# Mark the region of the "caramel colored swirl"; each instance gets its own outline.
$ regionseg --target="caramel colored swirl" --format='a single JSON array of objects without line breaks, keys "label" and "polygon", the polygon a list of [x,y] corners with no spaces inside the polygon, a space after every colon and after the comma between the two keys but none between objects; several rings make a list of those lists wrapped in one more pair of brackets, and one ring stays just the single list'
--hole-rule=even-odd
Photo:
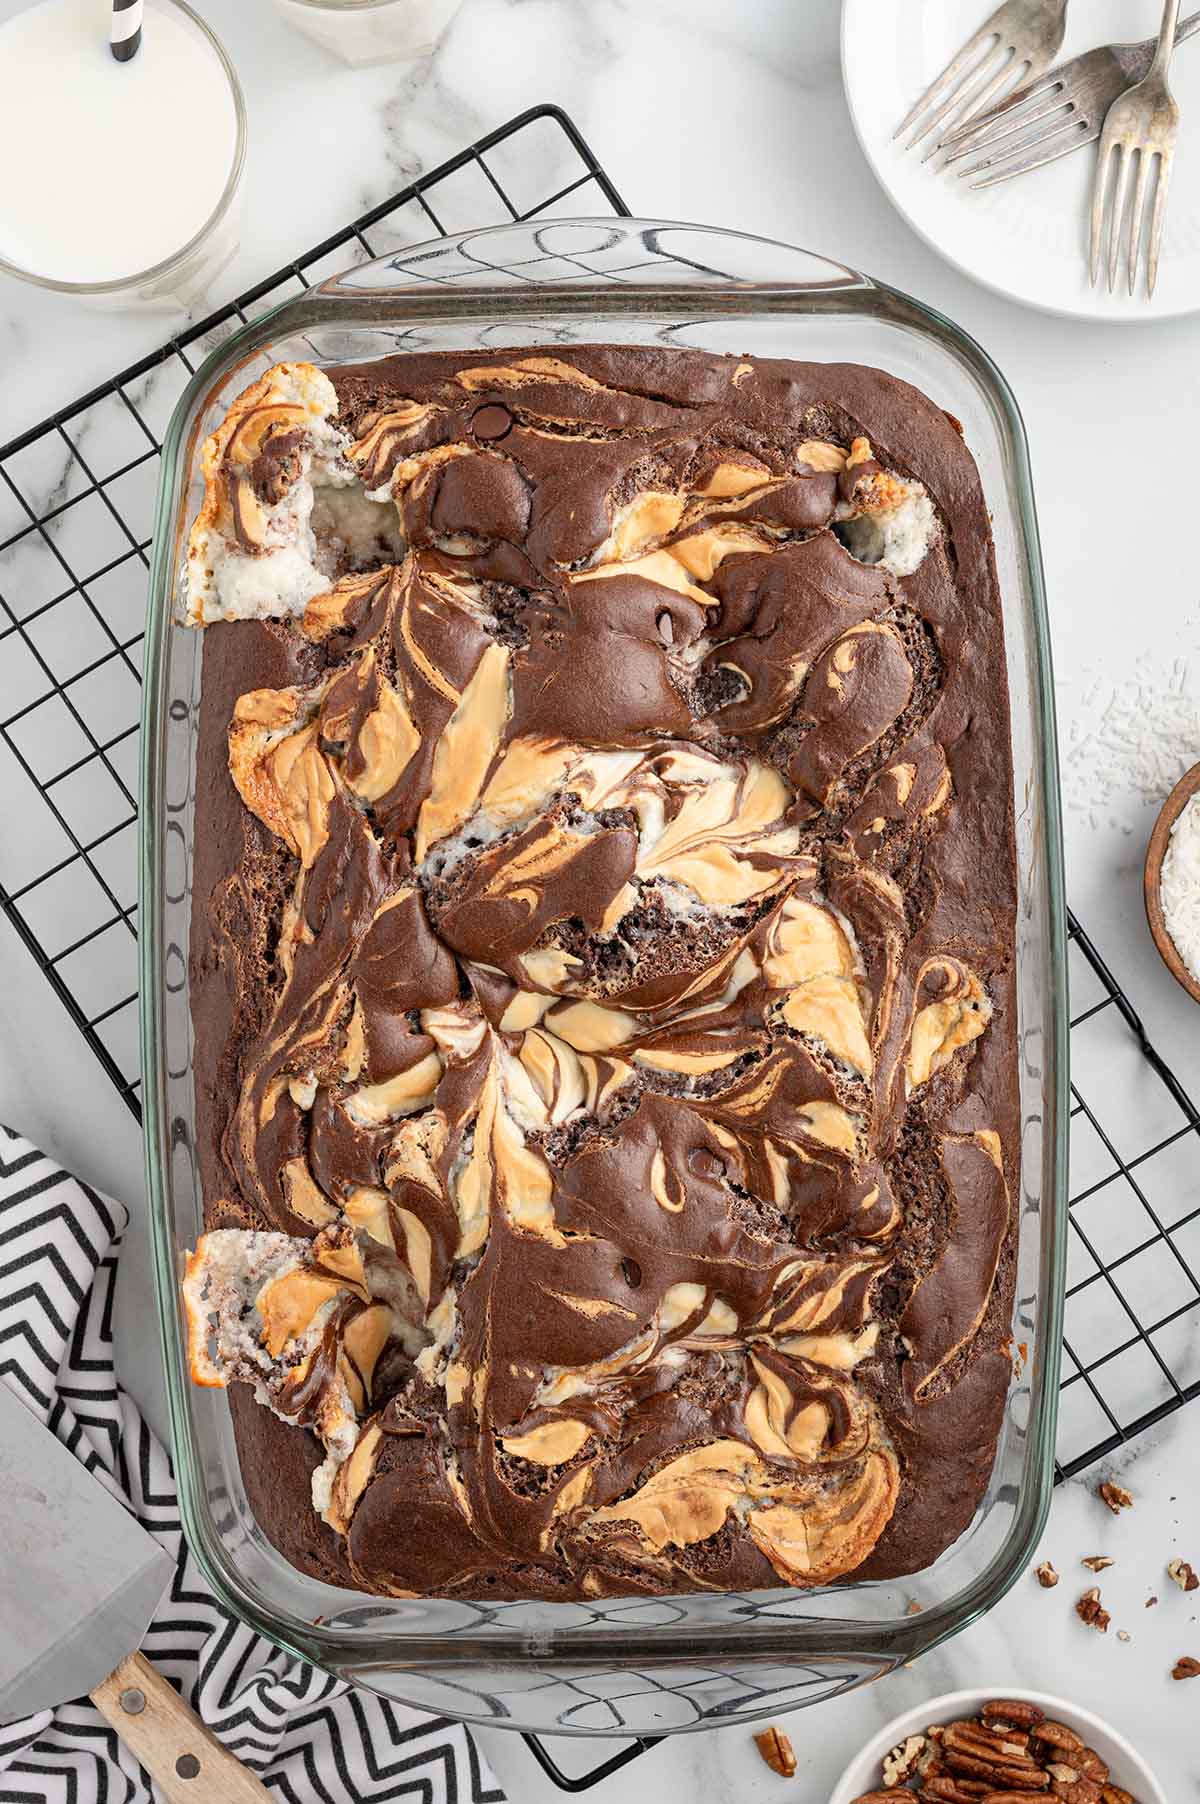
[{"label": "caramel colored swirl", "polygon": [[[977,1358],[1010,1229],[1004,1144],[968,1093],[1002,960],[971,911],[972,871],[942,852],[950,826],[975,807],[963,712],[946,674],[965,643],[932,494],[830,410],[769,387],[764,365],[701,359],[695,398],[675,392],[657,365],[629,387],[618,354],[563,350],[415,359],[333,373],[285,365],[246,393],[208,444],[202,542],[236,547],[195,591],[220,673],[227,760],[207,792],[226,794],[227,871],[198,970],[236,997],[236,1028],[206,1080],[222,1182],[184,1283],[196,1380],[249,1383],[276,1417],[320,1443],[312,1497],[347,1582],[384,1592],[569,1596],[832,1583],[884,1551],[929,1419]],[[329,577],[264,621],[239,618],[244,569],[300,551]],[[333,540],[312,489],[344,491],[341,526],[381,509],[394,536],[376,555]]]}]

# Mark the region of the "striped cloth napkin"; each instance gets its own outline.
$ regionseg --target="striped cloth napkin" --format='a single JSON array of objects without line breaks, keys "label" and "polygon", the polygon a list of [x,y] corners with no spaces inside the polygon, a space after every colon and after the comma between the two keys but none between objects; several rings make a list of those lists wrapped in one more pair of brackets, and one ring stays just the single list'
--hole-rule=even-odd
[{"label": "striped cloth napkin", "polygon": [[[143,1643],[143,1653],[175,1684],[206,1723],[281,1798],[296,1804],[368,1804],[385,1799],[427,1804],[503,1804],[504,1796],[464,1726],[382,1700],[293,1659],[228,1616],[210,1594],[183,1540],[169,1459],[115,1378],[111,1333],[113,1287],[126,1210],[96,1194],[15,1134],[0,1126],[0,1377],[175,1558],[175,1578]],[[144,1773],[87,1698],[0,1728],[0,1804],[153,1804],[156,1795]]]}]

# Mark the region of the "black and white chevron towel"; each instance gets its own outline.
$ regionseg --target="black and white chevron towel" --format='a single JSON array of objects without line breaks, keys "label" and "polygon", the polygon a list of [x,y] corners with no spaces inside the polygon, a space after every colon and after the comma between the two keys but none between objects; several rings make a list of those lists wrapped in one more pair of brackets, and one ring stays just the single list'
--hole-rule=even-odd
[{"label": "black and white chevron towel", "polygon": [[[113,1285],[125,1211],[78,1182],[21,1138],[0,1127],[0,1377],[176,1559],[175,1576],[142,1648],[230,1749],[288,1804],[357,1804],[361,1801],[412,1800],[416,1804],[503,1804],[503,1795],[464,1728],[443,1718],[431,1718],[352,1688],[286,1655],[227,1616],[209,1592],[185,1546],[168,1458],[114,1377],[111,1332]],[[0,1804],[154,1804],[150,1782],[87,1699],[0,1729]]]}]

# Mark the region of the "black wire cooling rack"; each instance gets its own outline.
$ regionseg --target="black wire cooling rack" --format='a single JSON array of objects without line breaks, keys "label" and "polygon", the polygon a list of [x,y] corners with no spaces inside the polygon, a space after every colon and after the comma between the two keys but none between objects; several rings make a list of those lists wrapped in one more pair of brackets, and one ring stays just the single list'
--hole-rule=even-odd
[{"label": "black wire cooling rack", "polygon": [[[6,828],[0,839],[0,905],[133,1113],[140,1119],[136,961],[136,792],[142,637],[150,540],[162,437],[178,396],[201,358],[229,329],[350,263],[451,231],[561,213],[629,212],[570,118],[553,106],[523,113],[83,398],[0,449],[0,787]],[[1074,916],[1069,938],[1072,1066],[1070,1252],[1058,1453],[1058,1476],[1071,1477],[1200,1393],[1200,1114],[1148,1039],[1137,1013]],[[595,1766],[569,1771],[590,1744],[556,1742],[562,1757],[533,1736],[524,1738],[547,1775],[565,1792],[585,1792],[653,1745],[649,1737],[629,1741]]]},{"label": "black wire cooling rack", "polygon": [[628,214],[622,199],[568,115],[546,104],[524,112],[73,404],[0,448],[0,788],[7,827],[0,848],[0,904],[132,1111],[140,1119],[136,958],[136,837],[137,745],[146,582],[161,442],[176,402],[201,359],[236,325],[353,263],[452,231],[557,214]]}]

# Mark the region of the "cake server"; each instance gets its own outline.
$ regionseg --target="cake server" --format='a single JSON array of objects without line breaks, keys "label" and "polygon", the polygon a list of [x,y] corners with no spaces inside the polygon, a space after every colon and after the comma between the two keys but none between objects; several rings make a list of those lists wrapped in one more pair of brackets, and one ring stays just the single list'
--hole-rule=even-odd
[{"label": "cake server", "polygon": [[171,1804],[270,1804],[271,1794],[204,1726],[167,1680],[137,1650],[172,1574],[173,1560],[8,1388],[0,1382],[0,1723],[10,1722],[87,1694]]}]

